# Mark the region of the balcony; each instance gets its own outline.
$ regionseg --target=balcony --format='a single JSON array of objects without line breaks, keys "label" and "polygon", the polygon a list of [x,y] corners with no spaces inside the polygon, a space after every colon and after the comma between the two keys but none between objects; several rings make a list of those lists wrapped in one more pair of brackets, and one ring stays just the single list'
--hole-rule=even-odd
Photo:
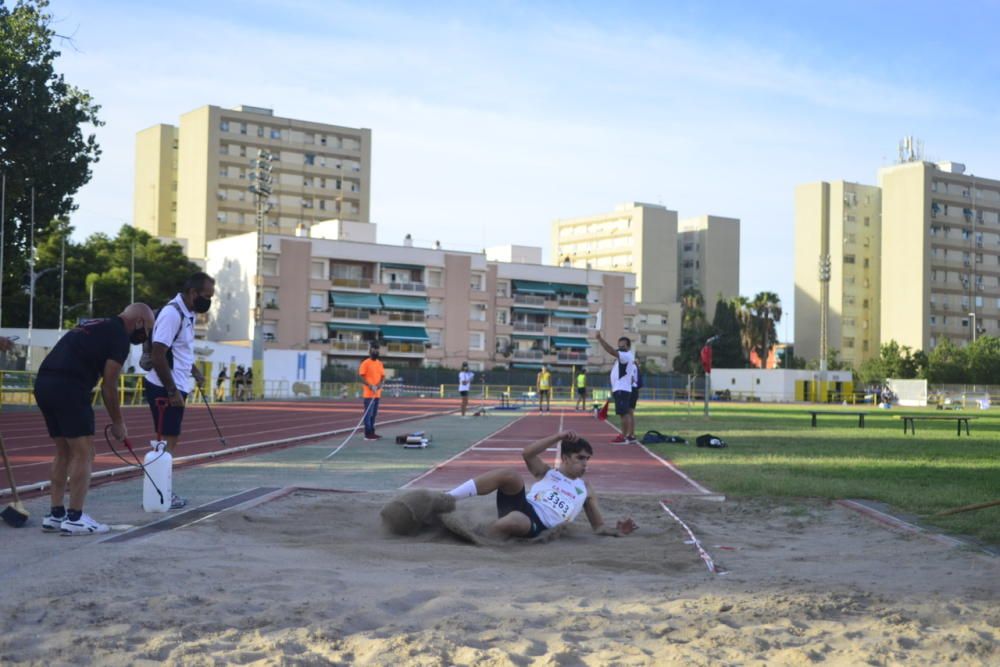
[{"label": "balcony", "polygon": [[521,294],[515,294],[513,297],[514,304],[544,307],[545,303],[545,298],[537,295]]},{"label": "balcony", "polygon": [[381,349],[389,354],[416,354],[423,355],[426,350],[426,344],[421,342],[390,342],[383,344]]},{"label": "balcony", "polygon": [[582,363],[586,363],[588,358],[588,353],[584,351],[580,351],[558,350],[556,356],[557,362]]},{"label": "balcony", "polygon": [[367,354],[372,343],[368,341],[342,341],[334,340],[330,342],[330,350],[343,352]]},{"label": "balcony", "polygon": [[427,288],[425,283],[419,282],[389,282],[388,285],[389,290],[408,292],[426,292]]},{"label": "balcony", "polygon": [[367,322],[370,318],[370,312],[366,310],[346,308],[331,308],[330,312],[333,319],[362,320]]},{"label": "balcony", "polygon": [[558,334],[587,334],[588,330],[586,326],[576,325],[558,325],[556,328]]},{"label": "balcony", "polygon": [[418,311],[383,311],[383,314],[387,316],[387,322],[425,322],[426,316],[424,312]]},{"label": "balcony", "polygon": [[588,306],[587,298],[565,297],[560,297],[558,301],[558,306],[569,307],[587,308]]},{"label": "balcony", "polygon": [[369,289],[374,281],[370,278],[351,278],[331,277],[331,284],[336,287],[340,287],[356,289]]},{"label": "balcony", "polygon": [[511,355],[512,359],[516,360],[539,361],[543,360],[544,352],[541,350],[521,350],[515,349]]},{"label": "balcony", "polygon": [[516,321],[512,323],[513,331],[518,332],[543,333],[545,327],[544,323],[525,321]]}]

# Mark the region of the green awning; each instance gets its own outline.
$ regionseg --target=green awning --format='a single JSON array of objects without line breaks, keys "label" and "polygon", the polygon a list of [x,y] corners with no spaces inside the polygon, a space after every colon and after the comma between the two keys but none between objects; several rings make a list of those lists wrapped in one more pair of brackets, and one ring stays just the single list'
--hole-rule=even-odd
[{"label": "green awning", "polygon": [[585,285],[579,285],[560,283],[556,283],[552,285],[557,293],[562,294],[586,297],[588,294],[588,287]]},{"label": "green awning", "polygon": [[519,292],[540,294],[547,295],[555,295],[556,291],[552,285],[548,283],[523,280],[512,280],[513,292]]},{"label": "green awning", "polygon": [[581,319],[586,319],[590,313],[584,312],[552,311],[552,316],[560,318]]},{"label": "green awning", "polygon": [[424,311],[428,310],[428,299],[424,297],[389,295],[385,294],[380,297],[383,308],[391,310]]},{"label": "green awning", "polygon": [[336,307],[349,308],[374,309],[379,309],[381,306],[378,295],[374,294],[333,292],[332,290],[329,294],[330,303]]},{"label": "green awning", "polygon": [[510,368],[523,369],[540,370],[541,366],[541,363],[534,363],[536,364],[528,363],[513,363]]},{"label": "green awning", "polygon": [[396,269],[416,271],[423,271],[425,267],[420,265],[414,265],[398,263],[382,263],[381,265],[383,269]]},{"label": "green awning", "polygon": [[532,332],[515,332],[510,335],[514,338],[534,338],[532,339],[541,338],[546,338],[547,336],[540,332],[536,333]]},{"label": "green awning", "polygon": [[545,314],[547,315],[550,311],[540,306],[535,308],[522,306],[512,306],[512,311],[516,313],[541,314]]},{"label": "green awning", "polygon": [[557,348],[589,349],[590,345],[587,339],[580,338],[560,337],[553,337],[552,340],[553,345]]},{"label": "green awning", "polygon": [[345,323],[329,322],[327,325],[329,331],[344,331],[367,332],[374,332],[379,330],[378,325],[363,324]]},{"label": "green awning", "polygon": [[384,325],[379,328],[382,339],[390,341],[407,341],[426,342],[430,340],[425,327],[414,327],[390,325]]}]

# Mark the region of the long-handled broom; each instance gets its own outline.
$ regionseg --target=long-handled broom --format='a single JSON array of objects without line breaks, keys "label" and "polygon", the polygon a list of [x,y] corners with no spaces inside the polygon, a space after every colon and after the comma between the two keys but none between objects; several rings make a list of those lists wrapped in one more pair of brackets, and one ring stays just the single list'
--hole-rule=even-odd
[{"label": "long-handled broom", "polygon": [[0,518],[9,525],[16,528],[24,526],[29,518],[29,514],[24,508],[19,500],[17,490],[12,471],[7,456],[3,442],[2,435],[0,435],[0,454],[2,456],[14,501],[12,504],[8,504],[0,514]]}]

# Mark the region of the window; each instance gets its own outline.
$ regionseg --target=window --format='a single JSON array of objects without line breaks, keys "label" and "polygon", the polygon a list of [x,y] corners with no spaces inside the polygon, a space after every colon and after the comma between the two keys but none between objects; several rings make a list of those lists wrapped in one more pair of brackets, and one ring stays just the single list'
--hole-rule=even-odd
[{"label": "window", "polygon": [[484,350],[484,336],[483,332],[471,332],[469,335],[469,349],[473,351],[480,351]]},{"label": "window", "polygon": [[855,256],[853,255],[844,255],[844,256],[843,260],[844,264],[855,264]]},{"label": "window", "polygon": [[471,275],[470,284],[470,288],[474,291],[483,291],[485,282],[485,275],[476,273]]},{"label": "window", "polygon": [[262,275],[269,276],[276,276],[278,273],[278,258],[275,256],[265,256],[262,260]]},{"label": "window", "polygon": [[428,342],[430,346],[441,346],[441,330],[430,329],[427,333],[429,338]]},{"label": "window", "polygon": [[327,295],[322,292],[310,292],[310,310],[315,312],[327,310],[328,299]]},{"label": "window", "polygon": [[306,153],[304,156],[304,165],[315,165],[316,159],[316,155],[312,153]]},{"label": "window", "polygon": [[257,126],[257,136],[259,137],[263,137],[264,135],[264,127],[262,126]]},{"label": "window", "polygon": [[239,125],[239,130],[241,135],[246,135],[247,133],[247,123],[243,122],[242,121]]},{"label": "window", "polygon": [[229,121],[225,120],[221,120],[220,123],[220,130],[224,132],[228,132],[229,130]]},{"label": "window", "polygon": [[278,302],[278,295],[276,289],[263,289],[263,303],[266,308],[277,308]]},{"label": "window", "polygon": [[273,127],[270,131],[270,138],[273,139],[281,139],[281,133],[280,129],[273,129]]},{"label": "window", "polygon": [[486,305],[477,303],[472,305],[470,308],[469,317],[470,321],[486,321]]},{"label": "window", "polygon": [[496,323],[500,325],[506,325],[508,322],[508,310],[504,309],[498,309],[497,312]]}]

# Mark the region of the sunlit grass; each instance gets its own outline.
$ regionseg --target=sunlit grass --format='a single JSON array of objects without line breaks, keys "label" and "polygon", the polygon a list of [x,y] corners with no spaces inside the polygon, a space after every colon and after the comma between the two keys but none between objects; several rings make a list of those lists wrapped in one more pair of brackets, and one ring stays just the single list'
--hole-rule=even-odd
[{"label": "sunlit grass", "polygon": [[[654,445],[651,449],[679,464],[689,474],[713,490],[733,496],[860,498],[886,502],[902,515],[912,515],[952,532],[968,534],[993,544],[1000,544],[1000,507],[936,518],[929,515],[949,508],[1000,499],[1000,411],[968,411],[961,414],[977,417],[971,424],[971,436],[957,436],[955,422],[917,422],[917,435],[903,434],[899,414],[943,415],[940,411],[908,409],[884,411],[868,408],[838,408],[846,412],[866,411],[865,429],[857,429],[857,417],[820,415],[817,429],[810,426],[809,406],[726,404],[712,404],[710,418],[703,417],[702,406],[647,404],[639,406],[637,433],[651,429],[688,438],[689,445]],[[695,448],[693,439],[704,432],[719,435],[730,444],[723,450]]]}]

